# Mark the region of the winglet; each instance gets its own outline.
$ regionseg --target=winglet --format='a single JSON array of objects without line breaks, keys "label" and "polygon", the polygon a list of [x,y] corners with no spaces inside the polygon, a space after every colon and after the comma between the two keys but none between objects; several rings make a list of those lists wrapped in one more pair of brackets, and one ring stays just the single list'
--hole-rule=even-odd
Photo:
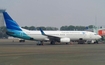
[{"label": "winglet", "polygon": [[41,33],[42,35],[46,35],[42,29],[40,28]]}]

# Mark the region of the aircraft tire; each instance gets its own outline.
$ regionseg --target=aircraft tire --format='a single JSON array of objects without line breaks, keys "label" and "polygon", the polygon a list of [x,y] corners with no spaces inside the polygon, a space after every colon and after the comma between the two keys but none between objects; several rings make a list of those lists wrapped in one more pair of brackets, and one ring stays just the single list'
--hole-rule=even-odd
[{"label": "aircraft tire", "polygon": [[51,41],[50,44],[53,45],[55,44],[55,41]]},{"label": "aircraft tire", "polygon": [[65,44],[70,44],[68,43],[67,43]]}]

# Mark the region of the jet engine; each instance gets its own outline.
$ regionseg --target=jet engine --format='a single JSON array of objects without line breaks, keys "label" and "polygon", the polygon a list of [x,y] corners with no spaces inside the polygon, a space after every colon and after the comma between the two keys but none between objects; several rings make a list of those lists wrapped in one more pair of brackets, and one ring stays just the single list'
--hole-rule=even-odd
[{"label": "jet engine", "polygon": [[70,38],[61,38],[60,41],[61,42],[67,43],[70,42]]}]

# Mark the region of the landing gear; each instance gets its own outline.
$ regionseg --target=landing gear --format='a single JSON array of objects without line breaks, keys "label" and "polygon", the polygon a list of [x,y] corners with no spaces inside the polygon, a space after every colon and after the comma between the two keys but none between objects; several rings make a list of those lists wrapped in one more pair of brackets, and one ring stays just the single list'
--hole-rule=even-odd
[{"label": "landing gear", "polygon": [[37,45],[43,45],[43,41],[38,41]]},{"label": "landing gear", "polygon": [[55,44],[55,41],[51,41],[50,44],[53,45]]},{"label": "landing gear", "polygon": [[68,43],[67,43],[65,44],[70,44]]},{"label": "landing gear", "polygon": [[98,40],[91,40],[89,41],[88,39],[87,43],[90,44],[98,44]]},{"label": "landing gear", "polygon": [[87,44],[91,44],[93,42],[91,41],[87,41]]},{"label": "landing gear", "polygon": [[79,41],[78,44],[84,44],[84,42],[83,41]]},{"label": "landing gear", "polygon": [[84,44],[85,42],[81,37],[78,42],[78,44]]},{"label": "landing gear", "polygon": [[98,44],[98,40],[97,39],[94,43],[94,44]]},{"label": "landing gear", "polygon": [[20,40],[18,41],[20,42],[24,42],[26,41],[22,39]]}]

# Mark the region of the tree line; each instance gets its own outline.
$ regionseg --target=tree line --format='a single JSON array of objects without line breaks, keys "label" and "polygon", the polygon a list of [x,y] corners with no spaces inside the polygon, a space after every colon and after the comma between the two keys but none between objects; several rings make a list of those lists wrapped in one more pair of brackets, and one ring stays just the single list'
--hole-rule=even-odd
[{"label": "tree line", "polygon": [[29,26],[23,26],[25,27],[21,27],[28,30],[39,30],[40,28],[44,30],[58,30],[58,28],[54,27],[46,27],[42,26],[38,27],[33,26],[27,27]]},{"label": "tree line", "polygon": [[68,26],[61,26],[60,29],[59,29],[56,27],[48,27],[42,26],[38,27],[32,26],[29,27],[27,26],[22,27],[22,28],[30,30],[39,30],[40,28],[44,30],[69,30],[69,31],[78,30],[78,31],[81,30],[83,30],[81,31],[88,29],[86,28],[91,29],[95,26],[91,25],[87,26],[76,26],[70,25]]},{"label": "tree line", "polygon": [[[91,25],[87,26],[77,26],[70,25],[68,26],[61,26],[60,29],[59,29],[56,27],[48,27],[42,26],[38,27],[32,26],[27,26],[21,27],[28,30],[39,30],[40,28],[44,30],[62,30],[65,31],[65,30],[68,31],[66,30],[71,31],[79,30],[80,31],[81,30],[82,31],[87,29],[87,27],[90,29],[91,29],[95,26]],[[8,35],[6,33],[6,27],[4,26],[2,27],[0,27],[0,38],[8,38]]]}]

